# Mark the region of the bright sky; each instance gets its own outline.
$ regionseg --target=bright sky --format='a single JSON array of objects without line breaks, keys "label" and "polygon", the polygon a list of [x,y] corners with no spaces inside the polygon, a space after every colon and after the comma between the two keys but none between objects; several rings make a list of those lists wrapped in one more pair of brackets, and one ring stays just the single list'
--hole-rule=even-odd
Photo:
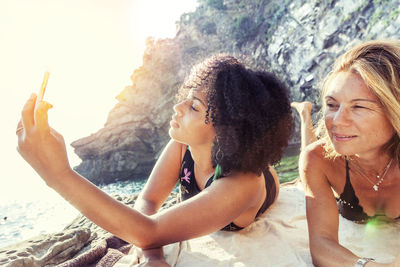
[{"label": "bright sky", "polygon": [[22,196],[29,197],[38,197],[38,193],[32,191],[45,190],[44,185],[27,163],[23,161],[16,151],[17,140],[15,134],[15,128],[20,116],[20,109],[31,93],[39,90],[45,70],[50,71],[50,76],[45,97],[54,107],[50,112],[50,125],[63,134],[69,150],[70,160],[74,166],[79,162],[69,145],[74,140],[87,136],[101,128],[106,121],[108,113],[117,102],[114,97],[127,86],[131,84],[130,77],[134,69],[141,65],[146,36],[153,36],[157,38],[175,37],[175,23],[183,12],[193,11],[197,4],[196,0],[57,0],[0,0],[0,92],[3,97],[0,107],[1,116],[0,147],[0,201],[6,198],[16,199]]}]

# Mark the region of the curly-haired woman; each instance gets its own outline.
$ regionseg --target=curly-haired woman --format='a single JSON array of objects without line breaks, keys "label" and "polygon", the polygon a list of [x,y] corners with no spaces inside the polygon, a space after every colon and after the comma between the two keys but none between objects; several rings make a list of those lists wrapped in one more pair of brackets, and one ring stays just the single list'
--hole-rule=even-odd
[{"label": "curly-haired woman", "polygon": [[[175,112],[171,119],[169,132],[171,139],[164,149],[135,205],[135,209],[130,209],[107,195],[71,169],[66,156],[65,147],[62,136],[48,126],[47,113],[50,105],[45,102],[40,102],[35,112],[35,94],[28,100],[23,109],[22,118],[18,132],[18,151],[50,186],[99,226],[121,238],[143,249],[146,263],[165,265],[161,246],[167,244],[200,236],[220,230],[239,230],[249,225],[274,202],[278,194],[279,182],[276,174],[271,165],[279,162],[292,130],[292,118],[286,87],[270,73],[251,71],[233,57],[226,55],[218,55],[210,58],[195,67],[180,90],[181,101],[173,107]],[[157,211],[178,182],[180,183],[182,202],[162,212]]]}]

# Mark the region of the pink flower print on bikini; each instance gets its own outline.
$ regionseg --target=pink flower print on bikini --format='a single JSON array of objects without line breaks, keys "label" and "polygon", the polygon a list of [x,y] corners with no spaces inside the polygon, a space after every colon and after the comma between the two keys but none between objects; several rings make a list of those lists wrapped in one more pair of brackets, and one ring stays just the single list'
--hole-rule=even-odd
[{"label": "pink flower print on bikini", "polygon": [[184,168],[184,172],[185,176],[181,177],[181,181],[185,180],[187,183],[190,183],[190,177],[189,177],[191,173],[187,168]]}]

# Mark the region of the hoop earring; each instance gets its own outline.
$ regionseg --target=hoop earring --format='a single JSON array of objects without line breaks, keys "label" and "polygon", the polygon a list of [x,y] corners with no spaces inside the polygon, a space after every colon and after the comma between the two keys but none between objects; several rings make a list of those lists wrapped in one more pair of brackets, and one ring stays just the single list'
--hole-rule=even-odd
[{"label": "hoop earring", "polygon": [[218,164],[220,161],[221,161],[224,155],[221,149],[219,147],[218,150],[216,153],[215,158]]},{"label": "hoop earring", "polygon": [[216,153],[215,154],[215,158],[217,165],[218,165],[224,156],[223,150],[222,152],[219,142],[219,139],[217,135],[216,137],[216,145],[218,149]]}]

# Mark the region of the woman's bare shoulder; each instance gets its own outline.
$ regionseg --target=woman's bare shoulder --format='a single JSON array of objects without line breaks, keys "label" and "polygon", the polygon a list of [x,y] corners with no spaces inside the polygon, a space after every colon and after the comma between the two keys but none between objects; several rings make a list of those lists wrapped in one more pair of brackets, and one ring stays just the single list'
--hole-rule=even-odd
[{"label": "woman's bare shoulder", "polygon": [[321,141],[317,141],[307,146],[305,150],[301,152],[299,163],[299,172],[301,177],[303,181],[307,181],[309,183],[314,182],[320,185],[324,180],[331,187],[335,189],[343,188],[345,181],[345,161],[343,157],[330,158],[326,156],[326,152],[324,148],[324,143]]},{"label": "woman's bare shoulder", "polygon": [[215,180],[225,184],[224,187],[228,190],[233,190],[244,191],[249,190],[249,192],[253,192],[263,191],[259,189],[263,187],[259,186],[263,183],[263,175],[258,175],[252,172],[251,172],[234,171],[225,176],[223,179],[219,179]]},{"label": "woman's bare shoulder", "polygon": [[252,183],[256,183],[255,180],[259,179],[259,175],[256,174],[252,172],[234,171],[231,172],[224,176],[224,178],[230,178],[228,179],[223,179],[226,181],[234,181],[240,183],[247,182]]},{"label": "woman's bare shoulder", "polygon": [[335,168],[336,163],[335,160],[326,157],[326,153],[324,147],[324,143],[321,141],[317,141],[307,146],[301,153],[299,160],[299,170],[300,176],[303,176],[303,180],[311,180],[314,178],[319,180],[323,177],[327,178],[332,172]]},{"label": "woman's bare shoulder", "polygon": [[301,158],[303,158],[315,160],[319,160],[324,161],[328,159],[325,156],[324,142],[320,140],[318,140],[306,146],[306,148],[301,153]]}]

